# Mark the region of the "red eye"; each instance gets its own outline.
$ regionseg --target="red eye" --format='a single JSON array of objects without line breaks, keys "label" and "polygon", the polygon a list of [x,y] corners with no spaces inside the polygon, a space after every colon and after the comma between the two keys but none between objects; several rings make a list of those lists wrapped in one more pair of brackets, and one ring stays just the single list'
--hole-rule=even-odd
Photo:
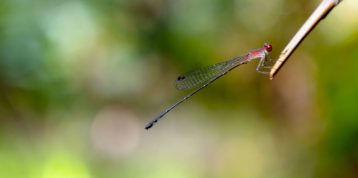
[{"label": "red eye", "polygon": [[268,52],[272,51],[272,45],[267,43],[266,44],[265,42],[264,47]]}]

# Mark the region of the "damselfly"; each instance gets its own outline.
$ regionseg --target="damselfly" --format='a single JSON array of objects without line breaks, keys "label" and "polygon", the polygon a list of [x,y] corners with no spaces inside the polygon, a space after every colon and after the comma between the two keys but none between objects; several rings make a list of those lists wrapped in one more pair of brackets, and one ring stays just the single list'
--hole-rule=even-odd
[{"label": "damselfly", "polygon": [[221,77],[228,73],[228,72],[242,64],[245,64],[249,62],[254,59],[261,59],[256,69],[260,73],[267,74],[270,72],[266,70],[272,68],[266,65],[267,60],[272,60],[267,57],[268,53],[272,50],[272,45],[265,43],[262,48],[252,50],[243,55],[239,56],[227,61],[219,63],[213,65],[198,69],[180,76],[176,80],[175,85],[178,90],[184,90],[196,88],[195,90],[190,93],[176,103],[165,110],[145,126],[145,129],[149,129],[165,115],[180,104],[216,80]]}]

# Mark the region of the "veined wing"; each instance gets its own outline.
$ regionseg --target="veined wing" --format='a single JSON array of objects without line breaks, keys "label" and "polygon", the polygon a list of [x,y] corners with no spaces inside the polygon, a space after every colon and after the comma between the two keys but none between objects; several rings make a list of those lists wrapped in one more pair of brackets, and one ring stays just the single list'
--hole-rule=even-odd
[{"label": "veined wing", "polygon": [[195,88],[205,83],[219,75],[228,71],[245,62],[244,58],[248,55],[243,55],[224,62],[219,63],[209,66],[205,67],[189,72],[178,77],[175,82],[175,87],[179,90],[185,90]]}]

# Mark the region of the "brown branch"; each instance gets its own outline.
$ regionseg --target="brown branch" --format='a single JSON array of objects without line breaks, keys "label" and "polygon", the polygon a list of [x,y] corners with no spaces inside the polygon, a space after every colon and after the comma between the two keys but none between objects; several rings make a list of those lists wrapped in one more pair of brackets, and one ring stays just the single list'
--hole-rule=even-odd
[{"label": "brown branch", "polygon": [[304,39],[319,22],[326,17],[326,16],[333,8],[339,4],[342,0],[323,0],[312,14],[302,26],[299,30],[287,45],[283,51],[281,53],[278,59],[275,63],[270,72],[270,79],[272,80],[274,76],[278,73],[279,70],[287,60],[294,51]]}]

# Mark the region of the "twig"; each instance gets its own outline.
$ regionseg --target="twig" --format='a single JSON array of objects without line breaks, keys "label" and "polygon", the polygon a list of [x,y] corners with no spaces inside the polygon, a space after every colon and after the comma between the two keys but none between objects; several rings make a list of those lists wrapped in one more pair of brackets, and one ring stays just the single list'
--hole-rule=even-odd
[{"label": "twig", "polygon": [[275,63],[270,72],[270,79],[272,80],[279,70],[283,65],[298,46],[311,31],[320,21],[320,20],[324,19],[329,12],[343,0],[323,0],[312,14],[295,35],[281,53],[278,59]]}]

